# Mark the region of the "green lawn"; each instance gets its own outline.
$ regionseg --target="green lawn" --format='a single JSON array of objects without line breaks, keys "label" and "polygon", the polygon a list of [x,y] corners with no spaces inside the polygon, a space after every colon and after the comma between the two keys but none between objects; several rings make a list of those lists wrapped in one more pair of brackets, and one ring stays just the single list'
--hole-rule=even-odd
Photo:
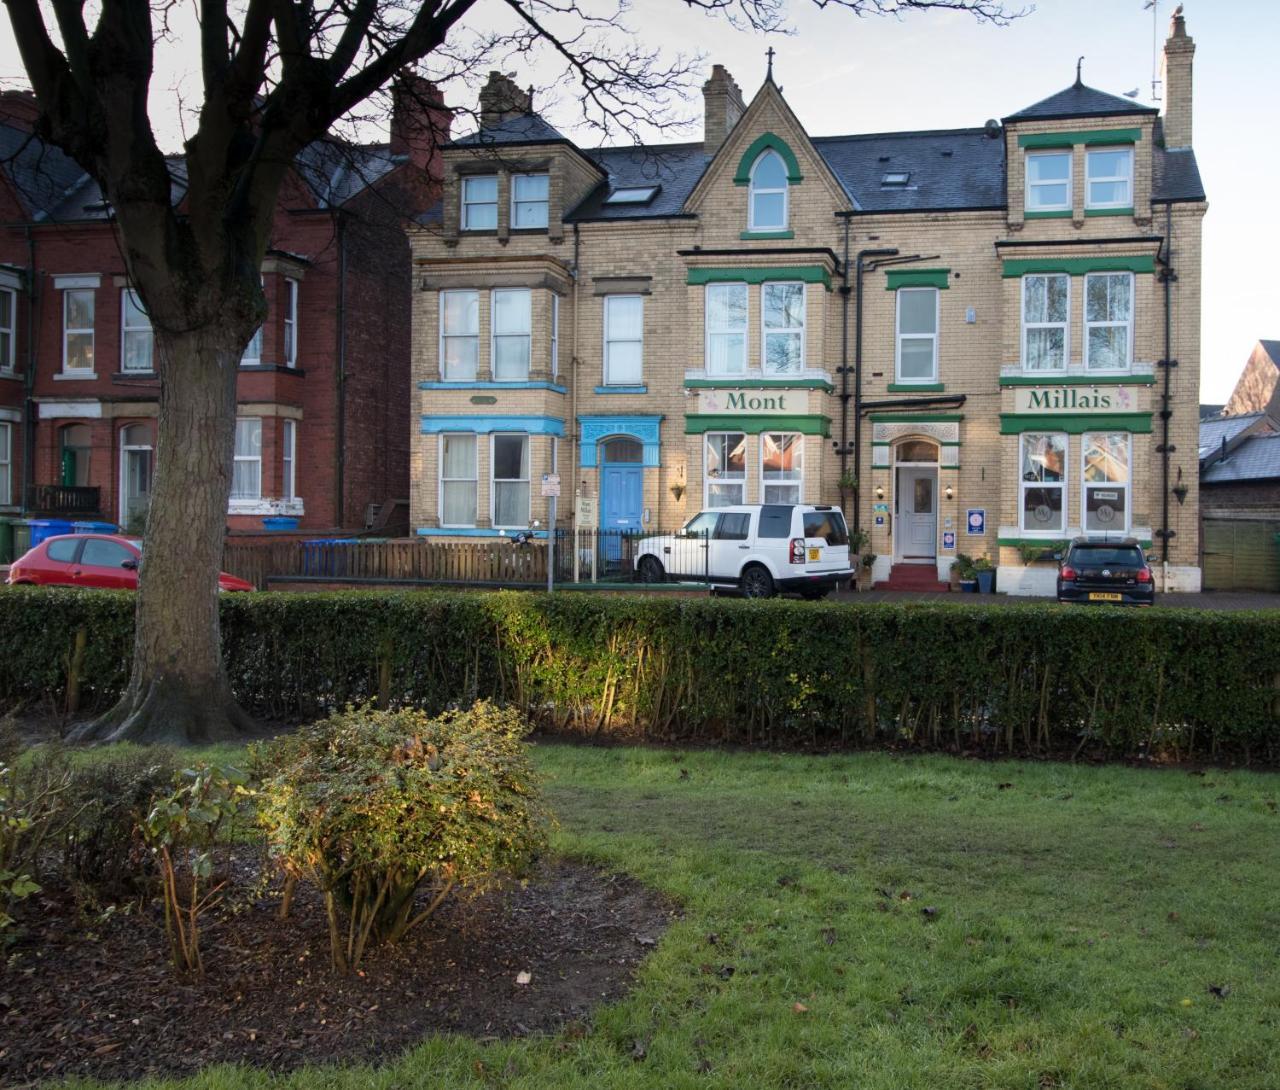
[{"label": "green lawn", "polygon": [[1242,772],[1148,771],[874,755],[822,758],[542,745],[537,753],[560,824],[557,848],[631,873],[681,900],[686,914],[660,941],[628,999],[599,1011],[586,1037],[487,1045],[439,1037],[379,1070],[318,1068],[275,1079],[253,1071],[215,1068],[181,1086],[217,1090],[271,1086],[300,1088],[502,1087],[544,1090],[697,1087],[922,1090],[1093,1088],[1274,1090],[1280,1077],[1280,845],[1280,776]]}]

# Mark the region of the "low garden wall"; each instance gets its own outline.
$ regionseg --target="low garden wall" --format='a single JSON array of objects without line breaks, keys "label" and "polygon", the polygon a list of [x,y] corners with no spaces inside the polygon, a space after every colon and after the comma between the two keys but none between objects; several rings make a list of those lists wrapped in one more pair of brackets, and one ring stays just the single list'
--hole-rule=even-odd
[{"label": "low garden wall", "polygon": [[[225,596],[221,602],[225,660],[236,697],[257,716],[288,721],[310,719],[351,701],[418,705],[430,711],[483,696],[520,705],[542,728],[585,737],[795,747],[836,747],[900,743],[987,753],[1280,760],[1280,616],[1266,613],[974,606],[820,603],[523,593],[343,592]],[[0,594],[0,708],[65,706],[70,686],[84,710],[105,707],[127,681],[134,599],[125,593],[13,589]]]}]

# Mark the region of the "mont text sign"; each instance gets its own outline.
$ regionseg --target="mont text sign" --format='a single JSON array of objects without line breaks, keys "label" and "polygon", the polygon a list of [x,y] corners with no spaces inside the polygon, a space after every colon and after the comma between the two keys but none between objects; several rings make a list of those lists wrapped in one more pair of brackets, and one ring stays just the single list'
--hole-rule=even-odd
[{"label": "mont text sign", "polygon": [[808,391],[789,389],[705,389],[698,392],[698,414],[737,415],[780,414],[798,414],[808,412]]}]

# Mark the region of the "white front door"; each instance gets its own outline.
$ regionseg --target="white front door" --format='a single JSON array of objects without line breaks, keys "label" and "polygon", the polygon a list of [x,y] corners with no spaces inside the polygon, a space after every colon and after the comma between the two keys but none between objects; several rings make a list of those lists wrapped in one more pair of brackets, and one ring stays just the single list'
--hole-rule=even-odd
[{"label": "white front door", "polygon": [[895,552],[898,559],[910,562],[935,562],[937,549],[937,469],[933,467],[899,467],[898,472],[897,491],[898,525],[895,537]]},{"label": "white front door", "polygon": [[122,529],[128,533],[141,533],[150,499],[152,470],[152,447],[124,447],[121,452],[120,520]]}]

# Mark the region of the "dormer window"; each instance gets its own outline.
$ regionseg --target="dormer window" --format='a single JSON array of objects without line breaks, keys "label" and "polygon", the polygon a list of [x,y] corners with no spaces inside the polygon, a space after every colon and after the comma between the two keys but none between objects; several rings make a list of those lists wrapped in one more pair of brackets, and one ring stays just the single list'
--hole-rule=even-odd
[{"label": "dormer window", "polygon": [[1026,187],[1025,210],[1042,212],[1053,211],[1071,211],[1071,166],[1072,154],[1070,150],[1028,153],[1026,157]]},{"label": "dormer window", "polygon": [[603,203],[608,204],[646,204],[652,201],[661,187],[657,186],[644,186],[642,187],[621,187],[610,192]]},{"label": "dormer window", "polygon": [[518,174],[512,176],[512,208],[511,225],[513,229],[545,229],[548,225],[549,193],[549,175],[544,174]]},{"label": "dormer window", "polygon": [[749,229],[754,231],[767,230],[786,230],[788,217],[787,170],[781,156],[772,150],[766,150],[756,160],[751,170],[749,196]]},{"label": "dormer window", "polygon": [[1086,154],[1087,191],[1085,209],[1125,209],[1132,208],[1133,148],[1089,150]]},{"label": "dormer window", "polygon": [[498,180],[496,175],[481,176],[466,177],[462,179],[462,193],[461,224],[462,230],[497,230]]}]

